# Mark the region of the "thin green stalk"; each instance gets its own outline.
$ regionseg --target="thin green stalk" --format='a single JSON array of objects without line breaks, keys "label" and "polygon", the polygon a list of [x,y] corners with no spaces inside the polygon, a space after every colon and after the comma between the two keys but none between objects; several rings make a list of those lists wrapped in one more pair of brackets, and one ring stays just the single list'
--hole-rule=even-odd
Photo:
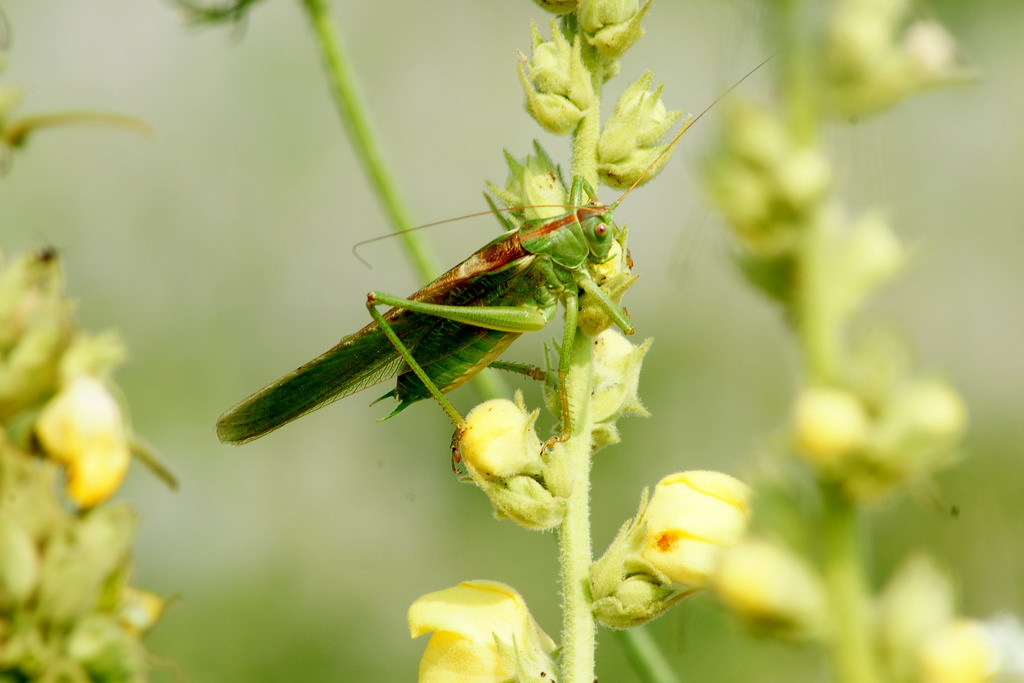
[{"label": "thin green stalk", "polygon": [[559,535],[562,590],[563,594],[562,679],[565,683],[591,683],[595,678],[595,660],[596,626],[592,610],[592,597],[590,585],[590,567],[592,560],[589,502],[591,455],[590,393],[591,387],[592,340],[578,330],[572,350],[572,363],[565,379],[565,398],[570,406],[573,432],[563,446],[573,474],[573,483]]},{"label": "thin green stalk", "polygon": [[[355,84],[349,60],[343,46],[341,35],[324,0],[302,0],[310,19],[329,81],[330,91],[345,130],[393,228],[400,233],[399,238],[422,283],[430,283],[442,270],[418,232],[403,232],[414,226],[393,178],[386,166],[378,144],[369,122],[368,108],[364,103]],[[506,396],[508,392],[505,383],[495,374],[485,370],[474,377],[472,383],[483,399]]]},{"label": "thin green stalk", "polygon": [[[385,164],[375,137],[371,129],[367,110],[356,87],[348,58],[345,52],[340,34],[324,0],[302,0],[310,19],[329,81],[331,94],[352,144],[395,231],[409,230],[414,225],[399,195],[397,187]],[[421,280],[425,283],[434,279],[442,271],[418,234],[405,232],[400,238]]]},{"label": "thin green stalk", "polygon": [[856,506],[836,485],[822,483],[823,503],[824,576],[834,617],[830,645],[837,680],[847,683],[876,683],[882,680],[874,656],[871,638],[870,607],[870,595],[866,579],[863,573],[858,513]]},{"label": "thin green stalk", "polygon": [[631,664],[643,683],[681,683],[681,679],[666,658],[647,628],[642,626],[633,628],[614,631]]}]

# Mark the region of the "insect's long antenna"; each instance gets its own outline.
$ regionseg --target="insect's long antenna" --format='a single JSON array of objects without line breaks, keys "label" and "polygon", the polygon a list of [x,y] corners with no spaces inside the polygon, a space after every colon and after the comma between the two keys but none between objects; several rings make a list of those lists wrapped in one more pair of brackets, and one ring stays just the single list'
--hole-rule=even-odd
[{"label": "insect's long antenna", "polygon": [[721,94],[683,127],[665,148],[644,170],[637,179],[609,208],[613,209],[620,205],[648,176],[651,171],[666,154],[670,153],[686,132],[691,128],[706,114],[748,78],[770,61],[775,55],[771,55],[752,69]]},{"label": "insect's long antenna", "polygon": [[534,205],[510,207],[483,211],[437,221],[381,235],[358,242],[352,248],[352,255],[370,269],[371,264],[359,255],[358,249],[365,245],[404,234],[462,220],[491,215],[498,213],[516,211],[533,208],[549,208],[576,209],[581,208],[573,205],[551,204],[547,205]]}]

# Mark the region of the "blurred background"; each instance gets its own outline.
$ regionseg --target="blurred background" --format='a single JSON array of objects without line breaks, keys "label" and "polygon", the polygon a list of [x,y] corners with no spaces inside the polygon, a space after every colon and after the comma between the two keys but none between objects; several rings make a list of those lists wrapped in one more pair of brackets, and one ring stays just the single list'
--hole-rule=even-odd
[{"label": "blurred background", "polygon": [[[364,294],[372,288],[403,295],[418,287],[395,240],[365,249],[372,271],[352,257],[354,242],[389,231],[337,121],[299,3],[265,0],[235,28],[191,28],[166,0],[97,0],[48,3],[7,0],[10,46],[3,82],[22,87],[20,115],[72,108],[111,111],[141,117],[157,131],[151,140],[93,127],[40,132],[0,181],[0,243],[7,254],[48,244],[60,250],[83,328],[120,330],[132,355],[116,377],[131,404],[134,427],[158,448],[183,484],[174,494],[137,465],[119,496],[141,510],[134,583],[179,598],[149,638],[161,679],[199,681],[413,681],[424,642],[408,640],[405,610],[421,594],[476,577],[505,581],[519,589],[548,633],[560,631],[555,538],[492,519],[487,501],[474,487],[457,484],[448,467],[449,422],[427,401],[382,424],[387,407],[366,405],[388,388],[369,390],[239,449],[218,444],[212,426],[223,409],[365,325]],[[944,496],[961,511],[955,519],[923,497],[885,501],[872,514],[874,576],[881,581],[910,550],[927,549],[957,577],[964,613],[981,617],[1008,611],[1024,615],[1024,417],[1024,201],[1022,3],[949,1],[928,9],[949,25],[982,78],[969,87],[925,93],[870,121],[829,130],[828,139],[851,209],[883,206],[914,250],[910,269],[867,312],[906,331],[924,367],[946,374],[965,396],[973,416],[962,462],[937,479]],[[724,234],[698,185],[697,170],[716,125],[714,112],[693,129],[663,174],[620,207],[640,279],[626,302],[641,337],[655,337],[640,392],[654,417],[622,421],[624,443],[597,455],[593,493],[595,554],[599,554],[648,486],[677,469],[716,468],[739,476],[784,422],[798,370],[793,345],[775,309],[744,285],[731,262]],[[503,147],[522,157],[536,137],[564,164],[567,145],[543,133],[524,112],[515,67],[517,51],[530,51],[529,21],[548,22],[532,2],[333,3],[384,149],[418,223],[481,211],[483,180],[504,181]],[[607,99],[651,68],[669,106],[698,112],[768,54],[759,2],[660,2],[653,7],[646,36],[626,57]],[[708,598],[697,595],[650,626],[687,680],[824,680],[825,670],[816,652],[752,638]],[[427,235],[443,264],[454,264],[497,234],[494,220],[475,219],[432,230]],[[601,681],[636,681],[613,637],[602,631],[598,652]],[[522,337],[506,357],[536,362],[546,333]],[[751,93],[771,90],[768,68],[740,88]],[[472,389],[454,394],[463,410],[474,404]]]}]

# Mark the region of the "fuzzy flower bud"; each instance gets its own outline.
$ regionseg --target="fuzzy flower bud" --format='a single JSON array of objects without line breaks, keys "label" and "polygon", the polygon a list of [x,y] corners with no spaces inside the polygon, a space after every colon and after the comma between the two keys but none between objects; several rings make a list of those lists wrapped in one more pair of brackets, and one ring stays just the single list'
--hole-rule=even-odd
[{"label": "fuzzy flower bud", "polygon": [[624,524],[602,557],[591,566],[591,577],[595,616],[605,625],[616,628],[635,626],[655,618],[680,599],[706,586],[717,565],[723,549],[736,543],[744,534],[749,517],[750,491],[745,484],[725,474],[709,471],[691,471],[670,475],[659,482],[649,502],[644,492],[637,516]]},{"label": "fuzzy flower bud", "polygon": [[509,170],[509,176],[504,188],[499,188],[488,181],[487,187],[506,207],[531,207],[519,211],[505,212],[496,214],[507,230],[516,229],[529,220],[549,218],[565,212],[564,206],[568,200],[568,193],[562,180],[560,170],[536,140],[534,144],[535,155],[529,155],[521,162],[505,150],[505,157]]},{"label": "fuzzy flower bud", "polygon": [[593,388],[591,396],[591,419],[595,422],[616,421],[621,415],[650,416],[640,401],[637,391],[642,362],[653,340],[648,339],[638,346],[633,345],[617,329],[609,328],[594,338],[593,375]]},{"label": "fuzzy flower bud", "polygon": [[746,540],[724,552],[713,582],[715,592],[726,605],[757,628],[785,635],[822,635],[827,621],[827,602],[821,581],[803,561],[788,550],[764,541]]},{"label": "fuzzy flower bud", "polygon": [[[708,161],[707,180],[710,194],[731,223],[737,237],[752,257],[761,261],[784,258],[791,255],[796,241],[795,231],[813,212],[817,211],[827,192],[831,179],[830,167],[819,150],[810,148],[794,138],[780,116],[762,107],[749,104],[734,104],[726,112],[720,150]],[[773,289],[758,281],[762,288]]]},{"label": "fuzzy flower bud", "polygon": [[92,680],[143,680],[146,670],[146,652],[136,637],[123,629],[114,618],[108,615],[93,614],[80,621],[69,636],[67,648],[70,656],[82,664],[89,673]]},{"label": "fuzzy flower bud", "polygon": [[682,113],[682,111],[667,111],[661,97],[663,85],[651,92],[652,73],[648,72],[627,88],[618,101],[601,134],[598,145],[598,172],[603,182],[613,188],[626,189],[642,178],[643,184],[657,175],[667,162],[671,153],[663,154],[667,146],[658,144]]},{"label": "fuzzy flower bud", "polygon": [[676,584],[704,588],[716,567],[723,549],[737,543],[745,532],[750,515],[751,492],[748,486],[734,477],[715,471],[690,471],[670,475],[659,482],[643,515],[646,535],[643,557]]},{"label": "fuzzy flower bud", "polygon": [[849,481],[848,485],[857,495],[870,498],[912,478],[934,471],[948,464],[953,458],[955,448],[966,428],[967,412],[961,399],[946,382],[936,378],[908,380],[891,390],[881,403],[870,437],[863,454],[863,462],[857,477]]},{"label": "fuzzy flower bud", "polygon": [[40,569],[40,556],[33,540],[27,531],[11,515],[3,514],[0,518],[0,613],[27,600],[32,594],[37,586]]},{"label": "fuzzy flower bud", "polygon": [[586,34],[588,42],[604,57],[610,59],[618,59],[638,39],[645,33],[640,24],[643,17],[649,9],[652,0],[648,0],[641,8],[637,0],[582,0],[578,15],[580,26]]},{"label": "fuzzy flower bud", "polygon": [[[543,456],[543,447],[533,427],[539,411],[527,412],[522,403],[522,396],[518,393],[514,402],[503,399],[494,399],[478,405],[466,416],[466,426],[459,438],[458,448],[470,476],[491,500],[497,517],[510,519],[528,528],[547,529],[559,524],[564,514],[564,492],[560,491],[556,459],[549,463]],[[547,488],[552,479],[559,496]]]},{"label": "fuzzy flower bud", "polygon": [[580,37],[576,35],[571,46],[556,24],[552,20],[552,39],[544,42],[535,24],[533,28],[533,53],[529,62],[519,64],[520,80],[527,98],[526,107],[529,114],[546,130],[556,135],[570,134],[595,100],[593,86],[589,72],[582,61]]},{"label": "fuzzy flower bud", "polygon": [[509,586],[498,582],[477,580],[464,582],[456,586],[422,596],[409,608],[408,619],[412,638],[432,633],[421,661],[418,679],[420,683],[448,683],[454,681],[549,681],[557,679],[557,669],[550,655],[556,646],[534,620],[521,596]]},{"label": "fuzzy flower bud", "polygon": [[20,256],[0,271],[0,418],[8,417],[38,404],[50,391],[59,374],[59,359],[71,340],[72,323],[69,313],[71,305],[60,297],[62,279],[58,259],[51,249]]},{"label": "fuzzy flower bud", "polygon": [[866,409],[856,396],[844,390],[825,387],[813,387],[804,390],[796,403],[793,417],[794,433],[797,449],[806,459],[818,465],[829,466],[836,464],[862,447],[868,436],[870,424]]},{"label": "fuzzy flower bud", "polygon": [[126,473],[131,459],[129,444],[120,408],[102,380],[89,375],[80,375],[70,380],[46,406],[40,415],[35,428],[41,445],[51,458],[66,465],[68,469],[68,494],[81,507],[90,507],[105,500],[118,488]]},{"label": "fuzzy flower bud", "polygon": [[828,32],[826,70],[831,88],[831,104],[841,115],[862,116],[885,109],[913,92],[951,80],[960,72],[956,43],[944,27],[932,20],[907,21],[910,8],[907,0],[843,0],[838,3]]},{"label": "fuzzy flower bud", "polygon": [[107,504],[90,510],[72,527],[49,540],[43,560],[37,597],[37,611],[41,618],[58,623],[71,623],[95,611],[99,606],[116,573],[125,571],[124,564],[136,526],[136,514],[127,506]]}]

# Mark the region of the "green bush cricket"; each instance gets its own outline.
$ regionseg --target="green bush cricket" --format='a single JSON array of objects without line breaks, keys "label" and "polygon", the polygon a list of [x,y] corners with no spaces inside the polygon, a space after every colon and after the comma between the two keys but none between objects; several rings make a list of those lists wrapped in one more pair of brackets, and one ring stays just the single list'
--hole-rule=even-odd
[{"label": "green bush cricket", "polygon": [[[594,269],[612,258],[612,247],[623,237],[611,214],[699,119],[762,65],[764,61],[687,122],[635,183],[611,205],[600,204],[592,187],[582,177],[573,179],[566,212],[552,218],[531,220],[495,239],[407,299],[370,291],[366,304],[373,321],[329,350],[238,403],[221,416],[215,429],[221,441],[234,444],[246,443],[327,404],[397,376],[397,387],[380,398],[393,396],[400,402],[389,418],[419,400],[434,397],[459,431],[465,422],[445,396],[496,360],[521,333],[542,330],[555,315],[560,300],[566,313],[562,349],[570,349],[577,330],[580,292],[590,297],[611,323],[627,334],[634,332],[626,313],[598,283]],[[562,352],[558,372],[564,375],[571,359]],[[525,367],[502,363],[503,368],[531,374]],[[382,314],[377,308],[381,304],[393,307]]]}]

